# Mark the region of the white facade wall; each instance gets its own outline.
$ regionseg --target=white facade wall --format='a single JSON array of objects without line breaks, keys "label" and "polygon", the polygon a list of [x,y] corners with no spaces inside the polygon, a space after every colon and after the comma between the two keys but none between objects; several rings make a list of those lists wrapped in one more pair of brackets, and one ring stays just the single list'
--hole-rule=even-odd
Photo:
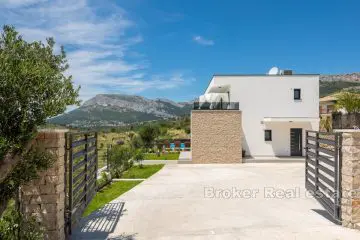
[{"label": "white facade wall", "polygon": [[[230,75],[228,76],[214,76],[210,83],[206,93],[208,93],[213,86],[226,85],[231,85],[230,90],[230,102],[239,102],[239,107],[242,112],[243,147],[246,151],[246,155],[255,156],[290,156],[290,128],[303,128],[303,148],[305,145],[305,130],[318,130],[319,126],[319,121],[297,122],[271,122],[263,123],[264,118],[272,117],[295,118],[319,118],[319,75],[286,75],[242,76]],[[264,129],[272,129],[272,141],[268,142],[264,140]],[[294,100],[294,95],[293,90],[296,88],[301,89],[301,100]]]}]

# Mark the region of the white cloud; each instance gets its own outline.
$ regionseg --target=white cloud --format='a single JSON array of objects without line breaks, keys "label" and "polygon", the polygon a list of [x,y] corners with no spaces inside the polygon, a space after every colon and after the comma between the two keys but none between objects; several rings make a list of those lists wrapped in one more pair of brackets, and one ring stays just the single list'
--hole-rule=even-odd
[{"label": "white cloud", "polygon": [[4,4],[7,7],[13,8],[14,7],[25,6],[39,3],[48,1],[46,0],[0,0],[0,4]]},{"label": "white cloud", "polygon": [[15,25],[18,31],[29,41],[39,40],[44,41],[48,37],[55,37],[57,50],[60,45],[65,45],[70,66],[68,73],[73,75],[74,83],[81,86],[80,97],[85,100],[99,93],[114,93],[119,92],[138,93],[145,90],[174,88],[194,80],[186,74],[170,71],[170,73],[154,75],[149,73],[150,64],[144,55],[133,49],[144,40],[137,30],[136,23],[131,19],[126,11],[110,1],[102,2],[95,1],[91,4],[86,0],[0,0],[6,4],[0,6],[0,24],[10,24]]},{"label": "white cloud", "polygon": [[193,37],[193,41],[194,41],[199,44],[202,45],[204,45],[211,46],[215,44],[213,40],[207,39],[203,37],[198,35],[199,36],[195,36]]}]

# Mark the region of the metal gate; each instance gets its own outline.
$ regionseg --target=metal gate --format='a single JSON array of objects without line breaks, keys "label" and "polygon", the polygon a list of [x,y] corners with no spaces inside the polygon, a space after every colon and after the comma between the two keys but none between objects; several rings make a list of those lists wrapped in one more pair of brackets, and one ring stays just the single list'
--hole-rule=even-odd
[{"label": "metal gate", "polygon": [[336,221],[341,221],[341,171],[341,149],[342,137],[341,133],[333,133],[310,131],[306,131],[306,154],[305,177],[306,181],[305,184],[306,188],[322,205]]},{"label": "metal gate", "polygon": [[97,143],[97,132],[80,132],[78,133],[66,133],[66,144],[65,165],[66,169],[65,173],[66,195],[66,232],[70,235],[73,228],[80,219],[86,207],[96,193],[96,185],[98,164]]}]

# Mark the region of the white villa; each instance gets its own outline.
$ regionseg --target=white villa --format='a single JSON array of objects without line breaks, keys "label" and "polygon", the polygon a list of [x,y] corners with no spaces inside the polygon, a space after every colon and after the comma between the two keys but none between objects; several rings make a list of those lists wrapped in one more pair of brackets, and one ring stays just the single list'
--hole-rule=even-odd
[{"label": "white villa", "polygon": [[[232,155],[244,151],[246,156],[303,156],[305,152],[305,130],[312,130],[317,131],[319,127],[319,75],[311,74],[293,74],[291,70],[281,71],[274,67],[267,75],[214,75],[211,80],[204,94],[199,97],[199,103],[195,105],[192,114],[192,140],[193,162],[207,162],[204,158],[211,158],[215,157],[215,161],[209,160],[208,162],[239,162],[241,158],[234,158],[224,151],[224,147],[228,151],[235,148],[234,152],[230,151]],[[201,131],[201,125],[197,123],[199,116],[203,123],[207,118],[208,122],[203,128],[214,128],[213,133],[216,129],[223,128],[215,135],[226,134],[231,135],[232,140],[226,142],[229,147],[218,141],[212,134]],[[212,149],[208,149],[209,144],[200,142],[205,138],[213,144]],[[225,115],[233,114],[232,118],[221,122]],[[219,160],[221,154],[230,160]],[[241,142],[241,147],[237,146],[232,142]],[[234,132],[241,138],[235,140]],[[205,150],[199,150],[205,146]],[[240,113],[234,115],[235,111]]]}]

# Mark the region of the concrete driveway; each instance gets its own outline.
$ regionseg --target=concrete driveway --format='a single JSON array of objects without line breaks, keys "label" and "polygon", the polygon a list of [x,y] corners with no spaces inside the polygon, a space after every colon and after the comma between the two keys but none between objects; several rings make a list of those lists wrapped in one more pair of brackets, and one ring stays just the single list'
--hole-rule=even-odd
[{"label": "concrete driveway", "polygon": [[[166,165],[161,171],[112,202],[113,206],[119,205],[118,216],[110,232],[102,237],[112,239],[242,239],[339,239],[360,239],[360,231],[343,228],[331,222],[331,218],[316,200],[305,195],[304,182],[304,163],[246,163],[248,164],[220,165]],[[107,211],[115,213],[116,209]],[[274,193],[275,188],[280,190]]]}]

